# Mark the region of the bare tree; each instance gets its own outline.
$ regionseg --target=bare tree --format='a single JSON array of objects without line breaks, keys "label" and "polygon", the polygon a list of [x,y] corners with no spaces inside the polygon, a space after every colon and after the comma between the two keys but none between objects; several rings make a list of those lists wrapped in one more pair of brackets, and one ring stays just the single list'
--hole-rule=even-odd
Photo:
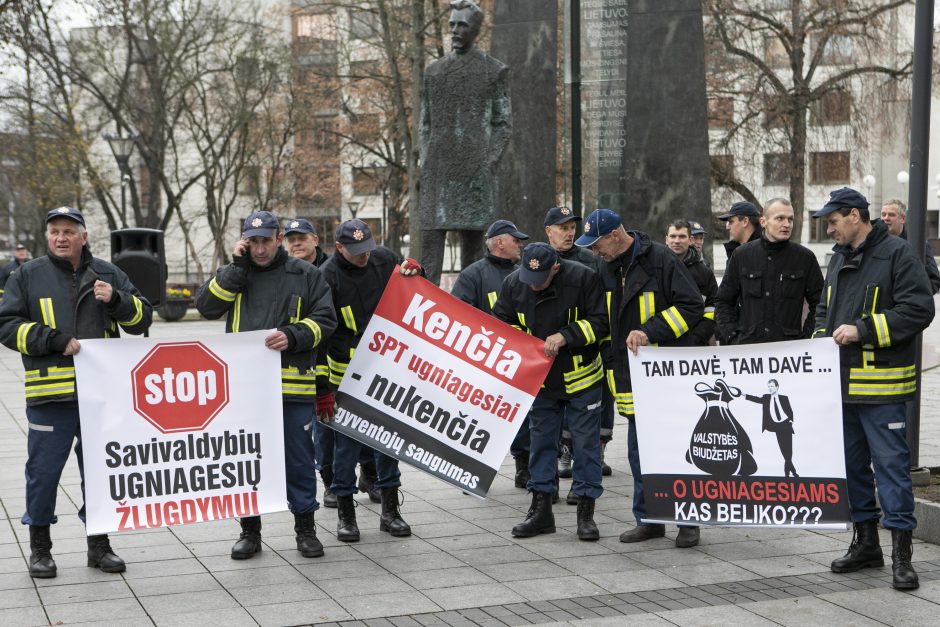
[{"label": "bare tree", "polygon": [[[807,174],[808,121],[814,116],[825,116],[828,110],[852,105],[843,100],[867,80],[872,90],[897,89],[899,82],[911,75],[911,55],[897,46],[899,35],[897,10],[910,0],[706,0],[706,41],[709,64],[708,88],[712,103],[733,102],[733,121],[730,117],[731,108],[711,112],[726,118],[726,131],[718,147],[728,149],[743,161],[761,162],[764,150],[770,149],[780,156],[779,163],[766,164],[783,174],[795,212],[794,236],[799,239],[805,199]],[[717,184],[733,189],[746,198],[757,201],[749,182],[733,175],[731,169],[718,160],[711,170]]]}]

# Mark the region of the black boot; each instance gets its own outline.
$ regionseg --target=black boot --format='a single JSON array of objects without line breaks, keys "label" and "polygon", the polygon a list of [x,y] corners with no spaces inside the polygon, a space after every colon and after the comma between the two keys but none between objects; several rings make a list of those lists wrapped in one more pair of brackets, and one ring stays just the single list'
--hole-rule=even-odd
[{"label": "black boot", "polygon": [[52,578],[56,577],[57,571],[56,565],[51,555],[52,544],[49,525],[38,526],[29,525],[31,554],[30,557],[29,575],[34,578]]},{"label": "black boot", "polygon": [[411,535],[411,529],[407,522],[403,520],[399,511],[399,492],[397,487],[381,489],[382,510],[380,520],[380,531],[385,531],[396,537],[405,537]]},{"label": "black boot", "polygon": [[606,447],[608,443],[607,441],[601,441],[600,450],[600,459],[602,467],[602,476],[610,476],[612,473],[612,468],[606,463],[605,458]]},{"label": "black boot", "polygon": [[102,572],[111,573],[117,573],[124,572],[126,568],[125,562],[113,552],[107,534],[87,536],[87,566],[99,568]]},{"label": "black boot", "polygon": [[554,517],[552,511],[552,494],[544,492],[532,492],[532,503],[525,519],[522,523],[512,528],[512,536],[517,537],[530,537],[545,533],[554,533],[556,529]]},{"label": "black boot", "polygon": [[529,459],[528,454],[520,454],[514,458],[515,464],[515,488],[526,489],[530,477],[529,468],[528,470]]},{"label": "black boot", "polygon": [[296,543],[297,549],[303,557],[310,558],[320,557],[324,555],[323,545],[318,539],[316,535],[315,520],[315,515],[313,511],[305,514],[294,514],[295,523],[294,528],[296,536]]},{"label": "black boot", "polygon": [[344,542],[358,542],[360,539],[360,534],[356,519],[355,508],[355,502],[351,494],[348,496],[337,496],[338,514],[337,535],[337,539]]},{"label": "black boot", "polygon": [[912,544],[912,531],[892,529],[892,554],[893,588],[901,590],[911,590],[919,588],[919,581],[918,576],[911,563],[913,549]]},{"label": "black boot", "polygon": [[833,560],[831,564],[831,571],[837,573],[855,572],[864,568],[884,566],[883,552],[880,543],[878,532],[877,521],[871,520],[854,524],[853,539],[847,552],[843,557]]},{"label": "black boot", "polygon": [[331,465],[326,465],[320,472],[321,479],[323,483],[324,487],[322,502],[324,507],[333,508],[337,508],[337,502],[336,497],[331,490],[331,486],[333,478],[333,471]]},{"label": "black boot", "polygon": [[578,497],[577,518],[577,535],[579,540],[586,541],[597,541],[599,538],[599,531],[596,524],[593,519],[595,504],[595,499],[584,497]]},{"label": "black boot", "polygon": [[571,505],[577,505],[579,502],[579,497],[573,491],[573,484],[566,496],[566,504]]},{"label": "black boot", "polygon": [[242,517],[239,522],[242,530],[239,538],[233,546],[231,552],[231,558],[237,560],[250,558],[255,554],[261,551],[261,520],[260,516]]},{"label": "black boot", "polygon": [[379,490],[374,487],[377,480],[377,468],[374,462],[370,462],[365,464],[360,464],[360,473],[357,485],[359,491],[367,493],[371,502],[376,503],[381,503],[381,495]]}]

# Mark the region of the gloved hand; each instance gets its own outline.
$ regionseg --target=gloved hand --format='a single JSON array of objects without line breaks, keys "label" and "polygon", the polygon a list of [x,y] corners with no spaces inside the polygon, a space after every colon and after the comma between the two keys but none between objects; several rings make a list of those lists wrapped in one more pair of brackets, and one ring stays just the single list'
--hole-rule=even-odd
[{"label": "gloved hand", "polygon": [[327,392],[329,393],[317,396],[316,405],[316,411],[318,419],[322,422],[326,423],[333,420],[335,413],[335,397],[333,392]]},{"label": "gloved hand", "polygon": [[419,274],[422,272],[422,268],[418,262],[411,258],[407,258],[400,266],[400,274],[406,276],[414,276]]}]

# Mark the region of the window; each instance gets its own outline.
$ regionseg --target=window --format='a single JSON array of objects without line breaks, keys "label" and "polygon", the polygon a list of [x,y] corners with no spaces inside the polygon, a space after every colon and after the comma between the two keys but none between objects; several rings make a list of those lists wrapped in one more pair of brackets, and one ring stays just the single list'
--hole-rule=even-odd
[{"label": "window", "polygon": [[350,133],[354,141],[360,144],[367,145],[371,145],[377,143],[381,137],[381,116],[378,114],[359,114],[350,117]]},{"label": "window", "polygon": [[792,115],[787,109],[787,102],[785,98],[777,95],[767,97],[764,113],[764,120],[763,122],[764,128],[781,128],[792,125]]},{"label": "window", "polygon": [[789,174],[788,161],[789,155],[785,153],[766,153],[764,156],[764,185],[769,186],[775,185],[780,186],[788,185],[790,177]]},{"label": "window", "polygon": [[812,103],[810,109],[811,114],[810,121],[815,126],[844,125],[850,123],[852,102],[851,94],[847,91],[839,90],[824,94],[822,98]]},{"label": "window", "polygon": [[823,63],[837,65],[847,64],[853,62],[855,47],[854,42],[850,36],[844,35],[833,35],[827,40],[825,49],[822,58]]},{"label": "window", "polygon": [[318,149],[325,149],[335,144],[337,138],[334,132],[334,117],[320,118],[315,119],[310,127],[301,130],[298,135],[298,143],[302,146]]},{"label": "window", "polygon": [[711,155],[711,163],[712,179],[723,182],[733,180],[735,175],[734,170],[734,155],[728,154]]},{"label": "window", "polygon": [[334,41],[337,39],[336,26],[333,15],[328,13],[323,13],[319,14],[297,14],[293,16],[293,33],[295,38],[301,39],[305,38]]},{"label": "window", "polygon": [[708,120],[710,129],[729,129],[733,126],[734,120],[734,102],[732,98],[726,97],[715,97],[708,99]]},{"label": "window", "polygon": [[848,183],[850,176],[850,157],[849,152],[812,152],[810,156],[810,167],[809,178],[811,184],[823,184]]},{"label": "window", "polygon": [[354,9],[350,11],[350,39],[367,39],[377,36],[380,29],[377,14],[372,11],[363,9]]}]

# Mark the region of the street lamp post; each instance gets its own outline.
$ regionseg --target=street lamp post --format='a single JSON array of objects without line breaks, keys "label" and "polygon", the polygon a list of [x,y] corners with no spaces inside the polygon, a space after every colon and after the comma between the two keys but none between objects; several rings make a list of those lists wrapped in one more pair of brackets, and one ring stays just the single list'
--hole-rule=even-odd
[{"label": "street lamp post", "polygon": [[352,219],[356,219],[359,208],[362,203],[355,201],[348,201],[347,203]]},{"label": "street lamp post", "polygon": [[129,159],[137,140],[137,135],[124,136],[117,134],[106,134],[104,137],[108,143],[115,158],[118,164],[121,175],[121,207],[122,217],[126,216],[126,187],[130,180],[129,167]]},{"label": "street lamp post", "polygon": [[863,177],[863,183],[866,187],[869,202],[873,201],[872,193],[877,180],[875,176],[871,174],[868,174]]},{"label": "street lamp post", "polygon": [[903,170],[898,172],[897,177],[897,182],[901,185],[902,193],[902,199],[904,202],[909,204],[909,200],[907,197],[907,185],[910,179],[909,173]]}]

